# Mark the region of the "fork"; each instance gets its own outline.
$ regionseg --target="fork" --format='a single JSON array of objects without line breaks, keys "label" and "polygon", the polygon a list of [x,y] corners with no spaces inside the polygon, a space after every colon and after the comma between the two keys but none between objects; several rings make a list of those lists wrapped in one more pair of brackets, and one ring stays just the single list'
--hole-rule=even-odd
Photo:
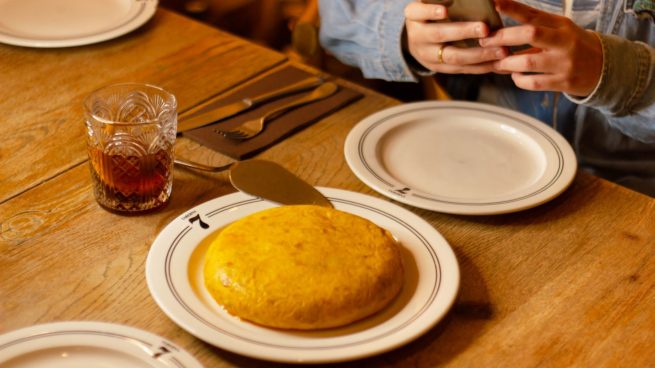
[{"label": "fork", "polygon": [[276,118],[292,109],[305,105],[309,103],[323,99],[333,94],[338,90],[338,86],[332,82],[326,82],[301,98],[296,99],[274,109],[268,112],[261,117],[256,119],[246,121],[230,130],[222,130],[216,129],[215,131],[226,138],[240,141],[252,138],[262,132],[266,123]]}]

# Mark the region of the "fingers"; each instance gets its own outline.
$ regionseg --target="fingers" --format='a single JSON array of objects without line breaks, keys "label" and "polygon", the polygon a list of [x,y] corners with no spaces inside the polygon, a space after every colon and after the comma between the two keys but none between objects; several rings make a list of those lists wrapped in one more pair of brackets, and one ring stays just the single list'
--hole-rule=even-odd
[{"label": "fingers", "polygon": [[503,46],[512,46],[531,45],[542,48],[548,48],[551,46],[561,44],[560,36],[557,30],[549,27],[538,26],[531,24],[524,24],[516,26],[500,29],[491,36],[487,38],[480,39],[479,44],[484,47]]},{"label": "fingers", "polygon": [[543,53],[540,49],[530,49],[523,52],[519,55],[513,55],[494,63],[495,68],[500,72],[511,73],[512,78],[517,87],[527,90],[540,91],[563,91],[567,92],[570,88],[570,79],[566,73],[561,73],[561,69],[568,69],[559,64],[563,61],[551,55]]},{"label": "fingers", "polygon": [[512,78],[517,87],[527,90],[536,91],[562,91],[566,90],[565,82],[559,75],[551,74],[544,74],[528,75],[520,73],[512,73]]},{"label": "fingers", "polygon": [[562,20],[563,17],[539,10],[512,0],[495,0],[496,8],[499,12],[516,20],[520,23],[528,23],[536,25],[549,26],[558,26]]},{"label": "fingers", "polygon": [[494,71],[493,62],[487,62],[485,63],[476,64],[472,65],[463,65],[441,64],[438,66],[436,71],[439,73],[452,74],[484,74],[489,73]]},{"label": "fingers", "polygon": [[[443,45],[441,51],[441,58],[439,54],[439,47],[432,46],[420,49],[420,56],[423,65],[432,70],[439,72],[451,72],[457,70],[464,70],[463,67],[468,67],[476,73],[489,72],[494,68],[492,62],[507,56],[507,50],[503,48],[461,48],[450,45]],[[487,66],[481,67],[477,65],[487,63],[491,63]]]},{"label": "fingers", "polygon": [[552,47],[557,47],[562,48],[565,43],[578,31],[579,27],[569,19],[565,17],[545,12],[511,0],[496,0],[496,7],[498,11],[518,21],[521,25],[510,27],[506,27],[499,30],[492,36],[480,41],[480,45],[484,47],[499,46],[516,46],[528,44],[537,47],[546,49]]},{"label": "fingers", "polygon": [[437,23],[429,23],[415,29],[414,38],[422,42],[435,44],[442,43],[459,41],[474,38],[476,39],[488,36],[489,31],[488,26],[482,22],[441,22]]},{"label": "fingers", "polygon": [[553,62],[546,56],[542,53],[530,53],[526,54],[508,56],[507,58],[500,60],[495,63],[496,68],[503,71],[525,73],[541,73],[550,72],[553,67]]},{"label": "fingers", "polygon": [[419,2],[411,2],[405,7],[404,12],[405,18],[410,21],[423,22],[431,21],[442,20],[447,18],[447,11],[445,6],[432,4],[426,4]]},{"label": "fingers", "polygon": [[559,91],[578,96],[587,96],[595,87],[600,77],[602,66],[602,48],[598,46],[599,41],[568,18],[538,10],[511,0],[495,0],[497,11],[518,21],[520,25],[503,28],[490,37],[478,40],[481,46],[487,48],[496,47],[530,45],[529,49],[514,54],[493,63],[497,73],[510,73],[516,86],[525,90],[546,91]]},{"label": "fingers", "polygon": [[405,6],[405,23],[407,47],[409,52],[420,64],[433,71],[445,73],[456,73],[479,74],[494,71],[493,61],[508,55],[505,47],[497,47],[483,48],[479,47],[467,48],[460,48],[447,44],[469,39],[479,39],[489,34],[489,27],[483,22],[454,22],[444,21],[447,17],[447,9],[443,6],[423,3],[416,1]]},{"label": "fingers", "polygon": [[505,48],[462,48],[454,46],[445,46],[442,52],[442,56],[443,64],[456,65],[468,65],[477,64],[489,61],[494,61],[506,57],[508,53]]}]

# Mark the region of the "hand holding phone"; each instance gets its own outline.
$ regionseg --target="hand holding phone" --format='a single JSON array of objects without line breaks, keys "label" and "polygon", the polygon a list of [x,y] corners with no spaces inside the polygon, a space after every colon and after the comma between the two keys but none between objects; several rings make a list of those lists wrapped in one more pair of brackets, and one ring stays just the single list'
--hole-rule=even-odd
[{"label": "hand holding phone", "polygon": [[[507,50],[502,47],[480,47],[479,40],[488,37],[490,26],[484,27],[479,26],[483,21],[478,20],[470,21],[454,21],[448,17],[448,8],[425,4],[426,0],[422,2],[411,2],[404,8],[405,18],[405,29],[403,43],[403,47],[412,59],[406,59],[410,65],[415,62],[431,71],[449,74],[481,74],[495,71],[494,62],[507,56]],[[443,6],[452,1],[451,8],[458,1],[479,1],[477,0],[439,0]],[[494,8],[490,7],[494,12],[487,14],[496,14]],[[469,40],[469,45],[464,44]]]},{"label": "hand holding phone", "polygon": [[449,20],[458,22],[465,21],[482,21],[488,25],[490,32],[493,32],[503,27],[503,23],[499,14],[496,10],[493,0],[422,0],[423,3],[436,4],[442,5],[448,7],[448,16]]}]

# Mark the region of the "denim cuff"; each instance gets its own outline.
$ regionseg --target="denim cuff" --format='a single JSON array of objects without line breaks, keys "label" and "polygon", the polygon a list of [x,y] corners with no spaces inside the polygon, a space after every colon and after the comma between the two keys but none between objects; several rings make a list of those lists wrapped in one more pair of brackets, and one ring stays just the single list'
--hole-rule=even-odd
[{"label": "denim cuff", "polygon": [[417,79],[412,70],[406,61],[402,45],[402,40],[405,24],[404,9],[410,1],[385,1],[385,7],[384,14],[380,22],[378,31],[381,36],[382,58],[381,65],[386,75],[388,80],[401,81],[416,82]]},{"label": "denim cuff", "polygon": [[603,51],[603,65],[601,78],[595,90],[588,96],[582,99],[569,95],[565,95],[573,102],[596,108],[600,110],[615,116],[622,116],[629,115],[641,101],[646,90],[650,63],[650,53],[647,47],[643,43],[632,41],[613,35],[599,34]]}]

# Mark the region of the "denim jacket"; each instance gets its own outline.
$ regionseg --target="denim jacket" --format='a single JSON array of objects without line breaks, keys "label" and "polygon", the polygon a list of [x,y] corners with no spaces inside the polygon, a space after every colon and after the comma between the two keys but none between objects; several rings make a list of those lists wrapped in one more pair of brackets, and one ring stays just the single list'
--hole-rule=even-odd
[{"label": "denim jacket", "polygon": [[[567,96],[558,100],[553,93],[540,93],[518,90],[506,76],[494,75],[489,77],[503,86],[498,103],[536,117],[547,122],[542,111],[544,98],[555,102],[546,105],[558,115],[567,110],[570,115],[563,115],[564,127],[556,127],[569,141],[575,150],[581,167],[598,175],[655,197],[655,0],[601,0],[594,30],[600,35],[604,58],[601,80],[592,94],[583,99]],[[319,0],[319,10],[321,18],[320,40],[323,47],[343,62],[361,69],[365,77],[397,81],[418,81],[404,57],[401,42],[404,25],[404,7],[413,0]],[[519,0],[533,7],[559,0]]]}]

